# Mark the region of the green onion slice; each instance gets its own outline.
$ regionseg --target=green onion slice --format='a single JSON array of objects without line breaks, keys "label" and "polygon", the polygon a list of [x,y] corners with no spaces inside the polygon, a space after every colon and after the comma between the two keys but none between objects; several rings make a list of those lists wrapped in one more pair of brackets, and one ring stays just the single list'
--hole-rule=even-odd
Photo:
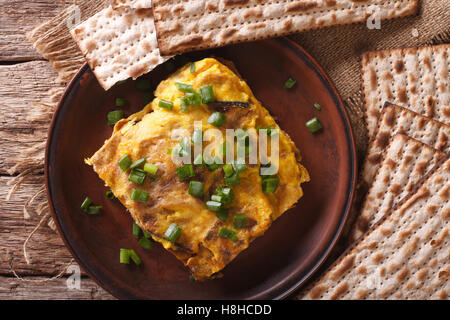
[{"label": "green onion slice", "polygon": [[157,172],[158,168],[159,167],[155,165],[150,163],[146,163],[143,170],[147,173],[153,175],[155,175]]},{"label": "green onion slice", "polygon": [[151,236],[150,235],[147,231],[141,229],[145,238],[150,239]]},{"label": "green onion slice", "polygon": [[186,93],[186,96],[185,96],[187,99],[188,105],[191,105],[196,107],[200,106],[201,102],[202,102],[202,98],[200,95],[200,94],[193,92],[195,93]]},{"label": "green onion slice", "polygon": [[129,255],[131,259],[138,267],[141,263],[141,260],[137,253],[132,249],[129,249]]},{"label": "green onion slice", "polygon": [[180,91],[194,93],[194,90],[192,85],[188,84],[180,83],[181,82],[176,82],[175,84],[177,89]]},{"label": "green onion slice", "polygon": [[164,108],[170,110],[172,110],[173,106],[173,103],[170,101],[162,99],[160,99],[159,103],[159,107]]},{"label": "green onion slice", "polygon": [[279,183],[279,178],[275,176],[275,177],[264,178],[262,182],[262,189],[264,193],[272,193],[276,191],[278,187]]},{"label": "green onion slice", "polygon": [[318,110],[320,111],[322,108],[322,106],[318,103],[314,103],[314,107]]},{"label": "green onion slice", "polygon": [[124,171],[125,171],[129,168],[132,163],[132,162],[128,155],[126,153],[118,162],[120,168]]},{"label": "green onion slice", "polygon": [[236,214],[234,217],[234,227],[239,229],[240,228],[246,228],[247,220],[247,216],[244,214]]},{"label": "green onion slice", "polygon": [[306,125],[307,129],[312,133],[315,133],[321,130],[322,128],[322,126],[318,118],[316,117],[307,122]]},{"label": "green onion slice", "polygon": [[125,249],[121,248],[120,251],[120,263],[127,264],[131,263],[130,262],[130,254],[128,249]]},{"label": "green onion slice", "polygon": [[195,73],[196,69],[195,66],[195,62],[192,62],[190,65],[190,71],[191,73]]},{"label": "green onion slice", "polygon": [[207,201],[206,204],[207,209],[212,211],[217,212],[222,208],[223,204],[221,202],[213,201]]},{"label": "green onion slice", "polygon": [[142,158],[134,162],[130,165],[130,168],[133,169],[139,167],[146,162],[146,159],[144,158]]},{"label": "green onion slice", "polygon": [[126,103],[126,100],[123,98],[116,98],[115,101],[115,106],[118,107],[124,107]]},{"label": "green onion slice", "polygon": [[115,196],[111,190],[107,190],[109,191],[106,191],[105,195],[107,198],[107,199],[111,200],[115,199]]},{"label": "green onion slice", "polygon": [[234,170],[232,165],[230,164],[225,164],[222,168],[224,172],[225,176],[225,177],[229,177],[234,174]]},{"label": "green onion slice", "polygon": [[132,169],[129,175],[128,180],[133,182],[137,184],[143,184],[144,181],[146,177],[146,173],[144,170],[137,168],[133,168],[135,169]]},{"label": "green onion slice", "polygon": [[132,230],[132,234],[134,238],[139,238],[140,236],[141,228],[136,224],[137,223],[133,221]]},{"label": "green onion slice", "polygon": [[284,86],[285,88],[290,89],[296,84],[296,81],[294,79],[290,78],[285,82]]},{"label": "green onion slice", "polygon": [[236,172],[231,175],[232,176],[226,177],[225,178],[225,182],[227,186],[232,186],[236,185],[240,183],[239,177],[237,172]]},{"label": "green onion slice", "polygon": [[214,93],[212,85],[205,85],[200,88],[200,92],[202,100],[203,103],[206,104],[214,101],[215,100],[214,95]]},{"label": "green onion slice", "polygon": [[91,206],[93,205],[89,206],[86,212],[87,213],[91,215],[98,214],[102,208],[102,206]]},{"label": "green onion slice", "polygon": [[173,223],[168,227],[168,228],[164,234],[164,237],[169,241],[174,242],[172,243],[176,242],[182,231],[182,230],[177,224]]},{"label": "green onion slice", "polygon": [[221,208],[220,210],[216,212],[216,217],[220,219],[221,221],[226,222],[227,219],[229,214],[228,210],[225,208]]},{"label": "green onion slice", "polygon": [[121,110],[114,110],[116,111],[112,111],[107,114],[107,121],[108,125],[114,125],[123,118],[123,111]]},{"label": "green onion slice", "polygon": [[233,190],[229,187],[228,187],[221,186],[216,189],[216,194],[221,197],[222,197],[224,205],[225,204],[230,203],[232,200],[234,196]]},{"label": "green onion slice", "polygon": [[224,238],[228,239],[234,242],[238,239],[235,231],[225,228],[221,228],[218,233],[218,236]]},{"label": "green onion slice", "polygon": [[146,250],[148,250],[153,246],[153,242],[149,239],[144,237],[143,238],[142,237],[138,243],[140,246]]},{"label": "green onion slice", "polygon": [[132,189],[131,195],[131,199],[135,201],[143,202],[147,202],[149,197],[149,193],[145,191],[134,189]]},{"label": "green onion slice", "polygon": [[81,209],[86,212],[87,212],[87,210],[92,203],[92,200],[88,197],[86,197],[84,201],[83,201],[81,205]]},{"label": "green onion slice", "polygon": [[211,196],[211,200],[217,202],[224,203],[225,199],[223,196],[214,194],[214,195]]},{"label": "green onion slice", "polygon": [[195,174],[192,164],[185,164],[182,166],[177,168],[176,170],[178,177],[182,180],[186,180],[194,176]]},{"label": "green onion slice", "polygon": [[203,196],[203,183],[198,181],[190,181],[189,186],[189,194],[191,195],[200,197]]},{"label": "green onion slice", "polygon": [[207,121],[209,123],[217,127],[219,127],[224,124],[227,118],[226,115],[223,114],[219,112],[213,112]]}]

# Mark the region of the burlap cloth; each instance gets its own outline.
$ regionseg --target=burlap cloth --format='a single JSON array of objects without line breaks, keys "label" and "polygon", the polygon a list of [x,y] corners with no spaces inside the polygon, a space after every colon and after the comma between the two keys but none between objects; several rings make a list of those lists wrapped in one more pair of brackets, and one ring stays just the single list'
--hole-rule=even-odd
[{"label": "burlap cloth", "polygon": [[[418,46],[428,44],[450,43],[450,17],[449,0],[421,0],[420,13],[416,16],[381,22],[381,29],[370,29],[364,24],[355,24],[328,28],[295,34],[289,37],[301,45],[321,64],[333,81],[345,103],[351,120],[357,146],[358,156],[360,163],[365,153],[367,145],[366,131],[363,117],[363,104],[361,100],[361,93],[360,56],[362,52],[383,49]],[[44,58],[48,59],[59,75],[58,80],[62,83],[68,82],[85,61],[68,31],[68,20],[73,19],[74,13],[79,12],[81,21],[84,21],[109,4],[109,0],[76,0],[73,5],[69,6],[54,18],[38,26],[27,35],[29,39]],[[43,170],[45,144],[43,142],[14,159],[16,165],[8,172],[19,175],[14,179],[10,196],[28,174],[32,174]],[[50,117],[63,90],[57,90],[49,94],[49,99],[40,103],[44,108],[33,115],[37,120],[48,119],[47,123],[50,124]],[[42,210],[45,204],[37,202],[29,201],[23,205],[25,210]],[[339,254],[338,248],[332,256]],[[33,170],[29,170],[31,162]]]}]

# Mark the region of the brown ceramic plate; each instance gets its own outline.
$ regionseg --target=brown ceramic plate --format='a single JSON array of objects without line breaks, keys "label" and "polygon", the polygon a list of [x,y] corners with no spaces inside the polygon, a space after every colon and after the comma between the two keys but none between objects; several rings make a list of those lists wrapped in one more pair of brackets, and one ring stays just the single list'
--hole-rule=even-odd
[{"label": "brown ceramic plate", "polygon": [[[312,182],[304,184],[304,196],[295,207],[274,222],[264,236],[257,239],[223,270],[223,278],[200,283],[190,281],[188,269],[170,253],[157,244],[149,251],[140,248],[131,233],[132,219],[125,209],[117,200],[111,201],[105,198],[106,188],[91,168],[82,161],[93,154],[112,133],[112,128],[106,124],[106,114],[114,108],[114,97],[123,97],[129,102],[124,109],[127,116],[143,108],[142,95],[131,80],[106,92],[101,88],[87,65],[83,66],[68,86],[53,119],[46,151],[46,178],[49,203],[60,232],[67,246],[84,270],[102,286],[118,298],[133,299],[276,299],[286,297],[305,282],[318,268],[330,252],[343,228],[353,196],[356,173],[355,149],[351,127],[342,102],[332,83],[318,64],[299,46],[286,38],[242,44],[188,54],[190,59],[198,59],[212,55],[233,61],[241,74],[262,104],[268,107],[281,126],[292,138],[301,151],[304,164],[310,173]],[[134,248],[143,260],[139,267],[119,263],[119,248]],[[87,195],[104,208],[101,214],[91,217],[80,210],[80,204]],[[166,63],[143,77],[151,80],[154,86],[169,75]],[[325,129],[314,136],[306,130],[305,123],[317,115]],[[297,84],[290,90],[283,88],[288,77],[296,78]],[[322,105],[322,111],[316,110],[313,105],[316,101]],[[181,58],[176,58],[174,64],[181,65]]]}]

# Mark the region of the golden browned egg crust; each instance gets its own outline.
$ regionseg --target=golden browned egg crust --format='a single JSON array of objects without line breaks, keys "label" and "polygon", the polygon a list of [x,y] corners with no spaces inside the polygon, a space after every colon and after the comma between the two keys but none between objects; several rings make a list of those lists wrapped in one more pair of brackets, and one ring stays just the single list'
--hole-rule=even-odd
[{"label": "golden browned egg crust", "polygon": [[[140,112],[118,122],[115,126],[113,135],[88,161],[99,176],[128,210],[138,225],[151,234],[154,240],[160,242],[189,268],[196,279],[201,280],[212,277],[220,271],[253,241],[256,237],[261,236],[280,215],[295,204],[303,195],[301,183],[309,181],[308,171],[300,164],[299,151],[289,136],[280,129],[269,113],[256,99],[247,84],[226,66],[213,58],[208,58],[195,62],[195,72],[191,72],[189,63],[160,83],[155,92],[155,99]],[[221,168],[212,172],[195,164],[195,179],[204,183],[205,199],[188,195],[189,181],[180,180],[176,172],[177,165],[173,162],[168,150],[172,150],[182,138],[193,135],[194,121],[202,121],[203,131],[214,127],[206,121],[214,110],[209,106],[204,104],[198,107],[190,107],[187,112],[181,111],[180,97],[185,94],[176,88],[175,82],[190,84],[197,90],[203,85],[213,85],[215,100],[248,102],[248,108],[233,108],[225,112],[228,120],[218,129],[224,132],[228,129],[247,129],[270,126],[279,130],[279,185],[275,193],[263,193],[259,165],[247,165],[247,169],[239,174],[240,183],[232,187],[234,194],[234,198],[229,207],[229,216],[226,222],[220,221],[214,212],[208,210],[205,205],[206,198],[215,192],[217,186],[225,185]],[[129,172],[123,172],[117,163],[126,153],[133,161],[143,158],[159,167],[155,180],[147,179],[141,186],[127,180]],[[165,240],[163,235],[171,223],[175,223],[183,230],[175,243]],[[132,200],[130,195],[133,188],[149,192],[149,199],[145,203]],[[217,236],[222,226],[235,231],[238,239],[234,242]],[[236,214],[247,214],[247,228],[234,229],[233,218]],[[172,111],[159,107],[160,98],[173,102]],[[179,137],[178,141],[171,138]]]}]

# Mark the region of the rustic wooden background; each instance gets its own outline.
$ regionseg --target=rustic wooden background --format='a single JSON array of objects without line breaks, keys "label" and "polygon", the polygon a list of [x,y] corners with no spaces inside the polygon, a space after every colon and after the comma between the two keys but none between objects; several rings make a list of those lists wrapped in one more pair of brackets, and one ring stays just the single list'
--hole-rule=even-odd
[{"label": "rustic wooden background", "polygon": [[[46,225],[38,230],[29,243],[30,266],[25,261],[22,254],[22,245],[27,236],[33,229],[40,218],[34,215],[31,219],[24,220],[23,206],[24,200],[39,190],[42,180],[42,174],[38,174],[25,182],[11,198],[9,202],[4,200],[10,188],[6,183],[15,177],[8,175],[7,171],[14,164],[7,158],[12,158],[25,148],[36,142],[45,140],[46,127],[39,123],[30,123],[27,118],[33,111],[32,103],[48,96],[49,91],[62,86],[54,81],[56,74],[51,67],[33,48],[26,39],[25,33],[37,25],[54,16],[71,1],[67,0],[0,0],[0,299],[113,299],[111,295],[98,286],[95,282],[82,273],[80,290],[68,289],[66,282],[70,273],[58,279],[45,282],[39,281],[57,275],[66,264],[71,261],[71,256],[57,233]],[[9,266],[11,253],[14,257],[13,266],[17,274],[25,280],[16,279]]]}]

